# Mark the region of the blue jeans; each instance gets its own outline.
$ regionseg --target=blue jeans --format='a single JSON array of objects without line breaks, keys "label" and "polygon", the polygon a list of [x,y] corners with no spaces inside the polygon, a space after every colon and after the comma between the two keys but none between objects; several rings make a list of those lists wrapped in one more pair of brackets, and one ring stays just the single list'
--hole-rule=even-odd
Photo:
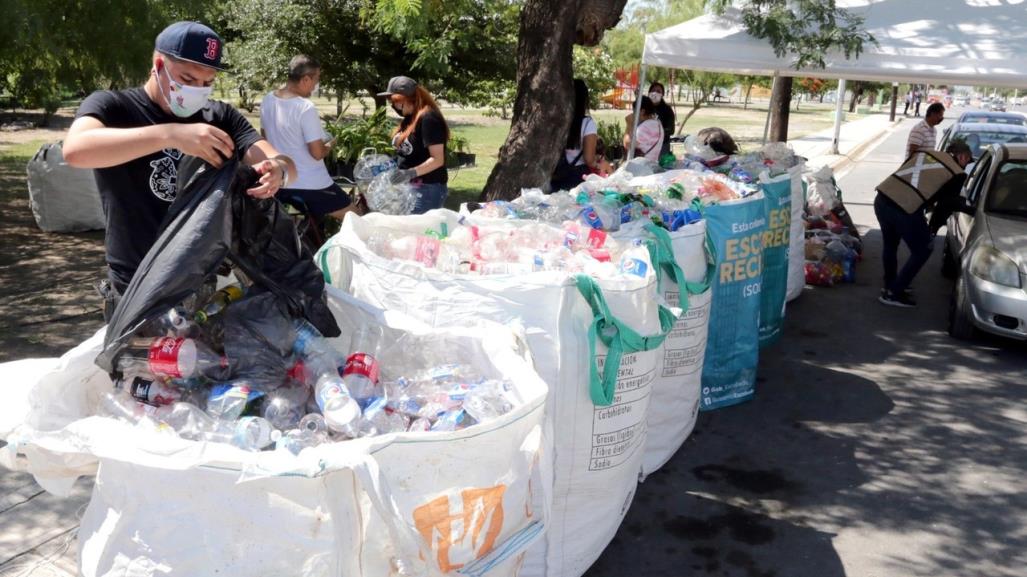
[{"label": "blue jeans", "polygon": [[[884,287],[894,294],[901,294],[911,283],[914,277],[929,259],[932,250],[933,240],[923,209],[908,215],[902,208],[878,193],[874,203],[875,214],[880,225],[883,243],[882,256],[882,263],[884,270]],[[904,241],[909,249],[910,257],[900,271],[898,271],[897,256],[900,241]]]},{"label": "blue jeans", "polygon": [[423,214],[428,211],[434,209],[442,208],[445,201],[448,195],[448,188],[446,183],[427,183],[421,182],[413,184],[413,188],[417,193],[417,197],[412,214]]}]

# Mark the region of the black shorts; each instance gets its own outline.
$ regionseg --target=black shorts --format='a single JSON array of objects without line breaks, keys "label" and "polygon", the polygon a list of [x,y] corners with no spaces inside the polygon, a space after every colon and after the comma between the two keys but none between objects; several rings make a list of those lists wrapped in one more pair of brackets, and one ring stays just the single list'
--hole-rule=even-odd
[{"label": "black shorts", "polygon": [[332,185],[324,189],[297,189],[283,188],[278,191],[277,196],[283,202],[316,216],[322,216],[344,208],[350,205],[352,199],[334,182]]}]

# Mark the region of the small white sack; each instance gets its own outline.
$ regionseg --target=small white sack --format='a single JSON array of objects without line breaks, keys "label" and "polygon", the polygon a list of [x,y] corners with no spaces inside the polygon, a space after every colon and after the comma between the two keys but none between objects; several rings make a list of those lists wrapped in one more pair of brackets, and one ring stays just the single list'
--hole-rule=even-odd
[{"label": "small white sack", "polygon": [[[410,355],[391,360],[413,366],[428,356],[471,365],[486,377],[511,380],[518,402],[512,411],[486,423],[451,433],[399,433],[306,449],[299,455],[278,451],[252,453],[217,443],[195,442],[101,417],[91,417],[100,394],[111,388],[109,378],[91,363],[102,346],[102,332],[52,364],[17,362],[0,365],[0,382],[34,384],[13,389],[29,395],[31,410],[24,424],[6,425],[5,462],[17,463],[50,488],[69,488],[76,477],[98,470],[93,497],[80,525],[80,571],[85,577],[233,575],[387,576],[398,563],[430,576],[480,575],[513,577],[528,546],[543,533],[549,508],[548,454],[542,429],[546,387],[525,357],[521,341],[510,331],[495,324],[444,330],[431,329],[395,313],[384,313],[330,289],[329,303],[346,336],[361,323],[379,323],[391,341],[407,334]],[[59,410],[49,415],[48,397]]]},{"label": "small white sack", "polygon": [[805,284],[805,223],[803,216],[805,201],[805,195],[803,189],[803,172],[805,168],[805,163],[800,163],[788,170],[791,178],[791,209],[792,213],[790,227],[789,263],[786,293],[786,302],[790,302],[802,294]]},{"label": "small white sack", "polygon": [[[654,351],[624,354],[618,375],[613,406],[595,406],[590,396],[590,340],[587,333],[595,315],[576,287],[574,277],[562,272],[546,271],[516,275],[451,275],[413,262],[384,259],[370,250],[365,242],[378,227],[417,235],[445,224],[450,232],[464,220],[494,226],[521,227],[538,223],[462,217],[449,210],[432,210],[424,215],[399,217],[376,214],[346,217],[341,232],[326,243],[315,257],[329,283],[386,310],[398,310],[434,326],[474,325],[484,319],[523,328],[539,373],[549,386],[545,420],[553,432],[553,511],[546,537],[528,555],[521,576],[578,577],[594,562],[614,536],[632,501],[644,456],[646,421],[656,369]],[[661,332],[655,277],[649,262],[645,278],[624,276],[597,281],[613,315],[644,336]],[[599,363],[605,362],[605,348],[600,342],[596,348]]]}]

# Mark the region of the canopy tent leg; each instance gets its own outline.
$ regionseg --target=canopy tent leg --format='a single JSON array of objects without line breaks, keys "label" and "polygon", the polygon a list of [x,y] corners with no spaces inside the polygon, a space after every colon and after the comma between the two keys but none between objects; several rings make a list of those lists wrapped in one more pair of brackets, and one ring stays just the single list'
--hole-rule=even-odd
[{"label": "canopy tent leg", "polygon": [[765,125],[762,144],[763,143],[764,147],[767,143],[772,112],[773,112],[774,99],[777,88],[776,81],[778,77],[778,72],[775,71],[772,82],[772,91],[770,96],[770,100],[768,104],[768,110],[765,122]]},{"label": "canopy tent leg", "polygon": [[642,89],[645,85],[648,65],[643,63],[638,82],[638,87],[634,109],[632,125],[629,138],[629,144],[632,144],[626,152],[627,161],[630,162],[634,157],[635,146],[633,146],[635,133],[638,125],[638,121],[640,114],[641,105]]},{"label": "canopy tent leg", "polygon": [[846,79],[840,79],[838,83],[838,91],[836,99],[836,106],[833,137],[830,154],[839,155],[839,146],[840,132],[843,115],[843,105],[846,87]]}]

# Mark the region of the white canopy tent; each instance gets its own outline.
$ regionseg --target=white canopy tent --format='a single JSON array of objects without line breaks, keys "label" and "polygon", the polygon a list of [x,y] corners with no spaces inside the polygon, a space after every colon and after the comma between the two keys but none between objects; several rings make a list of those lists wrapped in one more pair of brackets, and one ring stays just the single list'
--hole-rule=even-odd
[{"label": "white canopy tent", "polygon": [[722,16],[708,14],[646,36],[643,57],[643,84],[645,67],[649,65],[676,68],[744,74],[793,76],[892,82],[998,86],[1021,88],[1027,87],[1027,0],[837,0],[838,6],[864,18],[864,28],[874,36],[877,45],[867,43],[859,57],[847,60],[841,52],[825,55],[825,69],[794,69],[794,57],[778,58],[767,40],[756,39],[747,33],[738,10],[729,10]]}]

